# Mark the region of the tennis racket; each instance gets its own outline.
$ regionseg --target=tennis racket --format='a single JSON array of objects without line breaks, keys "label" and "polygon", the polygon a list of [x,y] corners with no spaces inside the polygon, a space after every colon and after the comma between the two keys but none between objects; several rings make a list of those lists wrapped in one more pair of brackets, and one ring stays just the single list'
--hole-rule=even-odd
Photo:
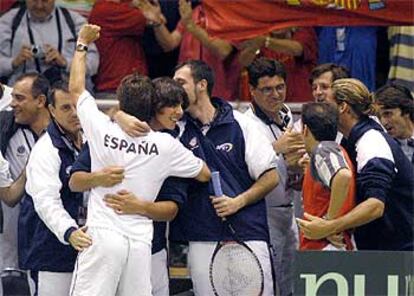
[{"label": "tennis racket", "polygon": [[[232,225],[227,219],[223,219],[223,223],[230,231],[233,237],[234,241],[219,241],[217,244],[213,253],[209,268],[209,276],[213,291],[216,296],[257,296],[262,295],[264,287],[264,274],[259,259],[250,247],[244,242],[240,238],[237,234]],[[221,185],[219,172],[212,172],[212,181],[215,196],[223,196]]]}]

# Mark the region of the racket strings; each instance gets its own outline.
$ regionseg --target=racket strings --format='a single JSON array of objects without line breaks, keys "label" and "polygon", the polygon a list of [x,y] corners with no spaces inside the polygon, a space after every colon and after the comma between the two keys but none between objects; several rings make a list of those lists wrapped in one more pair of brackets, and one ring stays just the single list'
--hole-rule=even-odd
[{"label": "racket strings", "polygon": [[263,276],[263,272],[257,257],[249,250],[245,247],[237,243],[227,243],[222,246],[215,255],[214,259],[211,266],[211,274],[213,287],[217,295],[222,296],[237,296],[259,296],[262,290]]}]

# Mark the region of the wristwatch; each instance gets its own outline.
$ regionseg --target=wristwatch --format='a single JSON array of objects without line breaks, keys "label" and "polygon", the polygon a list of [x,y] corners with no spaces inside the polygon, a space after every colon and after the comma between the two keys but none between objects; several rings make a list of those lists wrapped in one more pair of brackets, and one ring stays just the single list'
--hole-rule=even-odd
[{"label": "wristwatch", "polygon": [[88,50],[88,46],[81,43],[78,43],[76,46],[76,51],[83,52],[83,51],[87,52]]}]

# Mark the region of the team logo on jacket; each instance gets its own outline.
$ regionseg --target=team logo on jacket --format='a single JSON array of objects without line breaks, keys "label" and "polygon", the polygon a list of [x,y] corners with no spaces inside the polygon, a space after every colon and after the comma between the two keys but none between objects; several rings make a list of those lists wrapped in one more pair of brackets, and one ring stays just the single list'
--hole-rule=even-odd
[{"label": "team logo on jacket", "polygon": [[66,167],[65,172],[67,176],[69,176],[72,168],[71,164],[70,166]]},{"label": "team logo on jacket", "polygon": [[25,154],[26,152],[26,148],[22,145],[18,147],[17,150],[17,155],[20,156]]},{"label": "team logo on jacket", "polygon": [[216,150],[227,152],[230,152],[233,148],[233,144],[231,143],[224,143],[216,146]]},{"label": "team logo on jacket", "polygon": [[198,141],[196,137],[194,137],[190,140],[189,145],[189,149],[193,150],[194,149],[198,148],[199,146]]}]

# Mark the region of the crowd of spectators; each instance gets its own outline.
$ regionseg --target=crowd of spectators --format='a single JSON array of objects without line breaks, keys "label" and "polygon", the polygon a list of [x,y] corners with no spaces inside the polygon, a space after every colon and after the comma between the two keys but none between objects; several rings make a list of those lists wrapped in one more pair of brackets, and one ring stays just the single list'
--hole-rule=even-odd
[{"label": "crowd of spectators", "polygon": [[[286,102],[306,102],[312,98],[308,78],[311,70],[318,64],[333,63],[347,68],[351,76],[360,80],[372,91],[383,85],[387,81],[398,81],[413,92],[413,84],[410,78],[413,74],[412,57],[413,50],[411,41],[413,37],[412,27],[348,27],[292,27],[278,30],[246,40],[235,41],[222,39],[210,36],[206,30],[205,18],[201,1],[151,1],[147,0],[123,1],[113,1],[97,0],[88,15],[88,22],[99,24],[104,29],[102,38],[97,41],[98,51],[93,45],[88,54],[88,75],[94,80],[89,82],[88,89],[97,93],[97,98],[113,98],[117,84],[124,75],[136,71],[154,78],[165,75],[172,75],[175,64],[190,59],[200,59],[208,63],[214,71],[218,81],[212,93],[230,101],[251,101],[251,96],[248,90],[248,77],[245,68],[257,56],[264,56],[282,61],[287,70],[288,93]],[[0,76],[11,85],[20,73],[35,70],[54,76],[68,71],[75,38],[74,34],[86,20],[78,14],[66,9],[59,9],[60,13],[51,13],[54,8],[54,1],[47,1],[48,7],[33,7],[34,11],[39,11],[49,17],[45,20],[32,22],[16,8],[3,12],[0,25],[0,31],[4,37],[0,45]],[[10,1],[19,7],[25,1]],[[27,1],[28,10],[32,4],[37,1]],[[39,49],[39,55],[29,51]],[[55,16],[59,23],[56,30]],[[69,19],[65,11],[69,12]]]}]

